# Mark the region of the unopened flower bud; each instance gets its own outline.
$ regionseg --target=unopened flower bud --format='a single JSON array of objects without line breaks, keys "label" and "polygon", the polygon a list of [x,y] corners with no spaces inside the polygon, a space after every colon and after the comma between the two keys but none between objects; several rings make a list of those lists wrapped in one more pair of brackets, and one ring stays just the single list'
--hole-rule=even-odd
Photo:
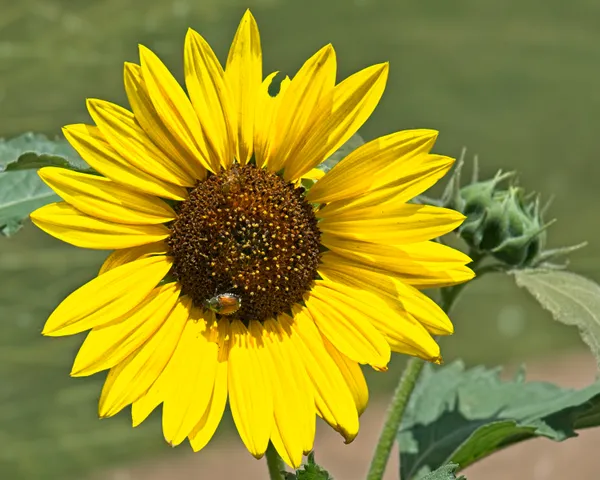
[{"label": "unopened flower bud", "polygon": [[491,180],[479,181],[475,172],[472,182],[465,186],[460,187],[460,173],[464,162],[460,161],[442,200],[444,205],[463,213],[467,218],[457,231],[466,243],[476,251],[489,254],[507,265],[518,267],[530,266],[536,263],[544,249],[546,238],[545,230],[552,222],[544,224],[542,210],[539,204],[539,197],[526,196],[522,188],[511,185],[507,187],[501,184],[506,180],[515,177],[513,172],[498,172]]}]

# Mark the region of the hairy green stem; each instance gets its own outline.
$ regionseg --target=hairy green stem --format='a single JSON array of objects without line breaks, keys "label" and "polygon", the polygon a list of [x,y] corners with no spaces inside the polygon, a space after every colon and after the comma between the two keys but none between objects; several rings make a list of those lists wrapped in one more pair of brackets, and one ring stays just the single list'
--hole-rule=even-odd
[{"label": "hairy green stem", "polygon": [[[411,357],[407,363],[387,411],[387,415],[367,476],[367,480],[382,480],[395,439],[410,398],[425,364],[423,360]],[[440,306],[448,314],[467,283],[463,283],[441,290],[441,297]],[[482,258],[478,258],[470,265],[474,270]],[[480,272],[477,278],[482,276]]]},{"label": "hairy green stem", "polygon": [[425,363],[424,361],[415,357],[411,357],[407,363],[388,409],[386,421],[380,435],[367,477],[367,480],[381,480],[385,471],[398,429],[402,419],[411,394],[416,385],[418,379]]},{"label": "hairy green stem", "polygon": [[283,473],[285,469],[284,463],[272,444],[270,442],[265,455],[266,458],[269,475],[270,480],[284,480]]}]

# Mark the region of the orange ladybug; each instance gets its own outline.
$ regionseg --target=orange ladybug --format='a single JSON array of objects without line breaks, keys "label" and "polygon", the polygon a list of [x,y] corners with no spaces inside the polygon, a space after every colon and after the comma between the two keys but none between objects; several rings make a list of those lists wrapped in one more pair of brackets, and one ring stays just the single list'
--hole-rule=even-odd
[{"label": "orange ladybug", "polygon": [[213,311],[214,313],[222,315],[232,315],[240,309],[241,305],[241,296],[231,293],[217,294],[204,302],[204,306],[208,309]]}]

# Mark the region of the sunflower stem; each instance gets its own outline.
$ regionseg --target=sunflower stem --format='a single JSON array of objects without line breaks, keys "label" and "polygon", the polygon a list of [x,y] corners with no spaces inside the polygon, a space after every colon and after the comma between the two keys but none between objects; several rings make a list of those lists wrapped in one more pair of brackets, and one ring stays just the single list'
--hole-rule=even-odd
[{"label": "sunflower stem", "polygon": [[411,357],[408,362],[395,391],[391,402],[388,408],[387,417],[378,442],[367,476],[367,480],[382,480],[394,442],[399,427],[410,396],[416,385],[417,381],[425,363],[424,361],[415,357]]},{"label": "sunflower stem", "polygon": [[270,480],[284,480],[283,472],[285,471],[285,467],[283,462],[281,458],[272,444],[273,443],[269,443],[265,456],[267,464],[269,475]]},{"label": "sunflower stem", "polygon": [[[407,363],[395,391],[387,412],[387,416],[367,475],[367,480],[382,480],[396,436],[412,393],[416,386],[426,361],[412,356]],[[463,283],[441,290],[440,306],[448,315],[467,283]],[[483,256],[470,254],[474,261],[469,265],[477,274],[475,278],[479,278],[490,270],[477,271],[477,267],[483,258]]]}]

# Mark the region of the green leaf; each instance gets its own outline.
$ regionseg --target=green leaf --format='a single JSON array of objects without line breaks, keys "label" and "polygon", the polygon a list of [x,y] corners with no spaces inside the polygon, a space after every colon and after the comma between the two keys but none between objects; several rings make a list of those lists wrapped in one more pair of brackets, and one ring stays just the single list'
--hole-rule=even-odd
[{"label": "green leaf", "polygon": [[582,338],[591,350],[600,366],[600,286],[595,282],[574,273],[562,270],[543,268],[512,271],[517,285],[526,289],[539,302],[541,306],[550,311],[553,317],[564,324],[578,327]]},{"label": "green leaf", "polygon": [[317,464],[315,463],[314,456],[314,452],[310,452],[308,455],[307,462],[302,468],[298,470],[294,473],[285,473],[285,480],[333,480],[329,473]]},{"label": "green leaf", "polygon": [[357,133],[356,133],[347,141],[336,151],[328,158],[322,163],[317,167],[322,170],[326,173],[334,167],[337,163],[348,155],[353,151],[365,143],[365,140]]},{"label": "green leaf", "polygon": [[42,182],[35,171],[0,172],[0,235],[9,236],[17,232],[24,221],[32,211],[47,204],[61,199],[48,187]]},{"label": "green leaf", "polygon": [[60,200],[58,196],[48,187],[39,178],[35,169],[45,166],[57,166],[82,171],[92,171],[87,164],[81,160],[65,140],[51,140],[40,134],[28,133],[9,140],[0,139],[0,235],[7,236],[12,235],[18,231],[29,214],[36,209],[49,203]]},{"label": "green leaf", "polygon": [[465,480],[465,476],[458,477],[454,476],[458,466],[457,464],[449,463],[428,474],[423,477],[423,480]]},{"label": "green leaf", "polygon": [[501,381],[499,369],[488,370],[480,366],[466,371],[461,361],[442,367],[425,366],[423,375],[412,396],[397,438],[400,449],[400,477],[404,480],[422,477],[434,469],[449,462],[458,464],[461,469],[509,445],[534,437],[545,437],[555,441],[561,441],[577,435],[575,430],[600,425],[600,381],[580,390],[563,389],[550,383],[536,382],[525,382],[523,372],[510,381]]},{"label": "green leaf", "polygon": [[34,152],[26,152],[18,157],[16,161],[7,164],[4,171],[30,170],[34,169],[36,170],[43,167],[51,166],[77,170],[77,168],[72,168],[71,164],[64,157],[47,154],[38,154]]},{"label": "green leaf", "polygon": [[83,172],[94,172],[79,156],[65,139],[56,139],[52,140],[41,134],[26,133],[9,140],[0,139],[0,172],[9,171],[38,169],[47,166],[55,166]]}]

